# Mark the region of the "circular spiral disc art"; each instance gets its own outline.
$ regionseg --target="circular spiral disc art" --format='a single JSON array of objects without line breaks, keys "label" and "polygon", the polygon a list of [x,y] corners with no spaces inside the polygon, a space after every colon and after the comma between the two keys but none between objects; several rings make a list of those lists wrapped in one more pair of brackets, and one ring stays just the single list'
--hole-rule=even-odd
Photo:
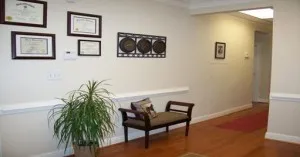
[{"label": "circular spiral disc art", "polygon": [[153,51],[158,54],[160,54],[166,51],[166,46],[165,42],[161,40],[158,40],[154,42],[153,45]]},{"label": "circular spiral disc art", "polygon": [[131,39],[133,38],[127,37],[125,38],[123,38],[120,42],[120,48],[123,52],[128,53],[133,52],[136,48],[136,44],[135,40]]},{"label": "circular spiral disc art", "polygon": [[148,40],[144,38],[140,40],[137,45],[138,50],[143,54],[145,54],[151,51],[151,42]]}]

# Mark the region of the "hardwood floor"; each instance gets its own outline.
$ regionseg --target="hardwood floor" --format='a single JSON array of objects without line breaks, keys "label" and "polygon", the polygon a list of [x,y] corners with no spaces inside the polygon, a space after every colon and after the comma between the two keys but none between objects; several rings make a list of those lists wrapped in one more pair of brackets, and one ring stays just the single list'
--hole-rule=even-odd
[{"label": "hardwood floor", "polygon": [[150,137],[150,147],[148,150],[144,149],[144,140],[143,138],[131,141],[127,144],[123,143],[114,145],[101,149],[101,155],[98,157],[177,157],[185,153],[190,152],[196,153],[210,157],[300,157],[300,145],[284,143],[264,139],[266,128],[249,133],[240,132],[216,127],[218,125],[231,120],[251,114],[263,111],[264,110],[268,110],[268,105],[256,105],[253,109],[243,111],[219,118],[195,124],[191,125],[189,138],[184,136],[184,128],[175,129],[170,131],[169,134],[165,133],[154,135]]}]

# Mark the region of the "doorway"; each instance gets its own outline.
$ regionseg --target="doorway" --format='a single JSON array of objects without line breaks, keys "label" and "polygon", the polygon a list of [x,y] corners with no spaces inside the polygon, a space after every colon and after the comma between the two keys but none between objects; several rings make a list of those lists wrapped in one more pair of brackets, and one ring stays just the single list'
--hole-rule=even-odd
[{"label": "doorway", "polygon": [[253,96],[252,98],[253,102],[268,103],[269,103],[270,90],[271,76],[272,51],[272,33],[267,33],[256,31],[255,34],[255,42],[254,40],[255,46],[254,51],[254,55],[253,62],[254,60],[253,73]]}]

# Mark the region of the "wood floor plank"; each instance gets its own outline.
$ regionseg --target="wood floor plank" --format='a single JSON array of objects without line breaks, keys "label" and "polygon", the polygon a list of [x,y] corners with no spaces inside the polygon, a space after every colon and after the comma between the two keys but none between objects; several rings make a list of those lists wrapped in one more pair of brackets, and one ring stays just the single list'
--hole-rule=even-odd
[{"label": "wood floor plank", "polygon": [[185,129],[181,128],[173,130],[168,133],[162,133],[150,136],[150,148],[146,150],[144,147],[144,139],[142,138],[130,141],[127,143],[122,143],[103,148],[101,148],[101,153],[99,157],[177,157],[189,152],[196,153],[210,157],[300,157],[300,145],[279,142],[264,139],[266,128],[265,128],[248,133],[226,129],[219,128],[217,125],[234,120],[235,119],[260,112],[268,109],[268,105],[262,104],[258,104],[251,109],[243,111],[226,116],[203,122],[191,125],[189,137],[185,137],[184,133]]}]

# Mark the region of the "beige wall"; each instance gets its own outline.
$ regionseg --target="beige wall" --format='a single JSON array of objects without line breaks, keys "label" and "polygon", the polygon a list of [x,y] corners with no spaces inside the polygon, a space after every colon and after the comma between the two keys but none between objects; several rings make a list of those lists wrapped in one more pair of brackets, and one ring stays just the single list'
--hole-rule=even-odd
[{"label": "beige wall", "polygon": [[[105,1],[89,0],[72,4],[68,4],[60,0],[50,0],[48,4],[48,29],[0,25],[0,67],[1,71],[0,78],[0,105],[13,105],[17,103],[31,102],[52,100],[56,97],[62,97],[68,91],[78,87],[82,83],[90,79],[103,79],[110,78],[113,85],[111,89],[115,94],[136,92],[184,86],[189,86],[190,90],[187,94],[161,96],[152,98],[158,111],[163,111],[165,104],[168,100],[190,101],[196,103],[193,116],[195,118],[250,104],[252,97],[252,76],[254,41],[254,31],[258,30],[267,32],[271,30],[270,26],[259,25],[252,22],[228,15],[221,14],[200,16],[190,16],[188,11],[179,8],[167,6],[146,0],[127,0]],[[56,151],[56,141],[52,139],[52,130],[47,127],[47,111],[37,111],[28,113],[1,116],[0,123],[0,130],[2,138],[2,145],[3,157],[31,156]],[[62,57],[63,52],[68,50],[76,51],[76,43],[79,38],[66,36],[66,13],[69,10],[103,15],[102,57],[81,57],[75,61],[64,61]],[[11,30],[20,31],[55,33],[57,38],[57,61],[11,60],[10,35]],[[167,59],[132,59],[116,58],[116,36],[118,31],[125,32],[164,35],[168,37],[167,54]],[[214,61],[214,45],[216,41],[227,42],[226,61]],[[62,81],[47,81],[47,73],[52,70],[62,70]],[[122,136],[122,127],[117,127],[116,136]],[[130,102],[121,102],[121,107],[128,107]],[[250,59],[244,59],[244,52],[249,52]]]},{"label": "beige wall", "polygon": [[[196,16],[198,25],[197,30],[196,51],[193,58],[197,58],[194,64],[200,64],[194,66],[199,72],[196,78],[200,85],[198,88],[208,87],[205,94],[204,100],[212,101],[206,104],[210,108],[215,108],[219,110],[224,110],[230,106],[235,108],[234,104],[241,104],[250,103],[252,99],[252,76],[253,60],[255,29],[264,32],[271,32],[271,25],[267,26],[225,14],[215,14],[211,15]],[[226,60],[214,60],[214,54],[210,53],[214,51],[214,43],[217,41],[227,43]],[[249,59],[245,59],[245,52],[249,53]],[[221,104],[229,104],[227,105],[219,105]],[[204,79],[206,81],[199,81]]]},{"label": "beige wall", "polygon": [[297,138],[300,144],[300,127],[299,123],[300,115],[300,105],[299,100],[300,96],[300,61],[299,63],[300,53],[299,47],[300,39],[300,28],[299,30],[300,22],[300,0],[287,0],[283,1],[277,0],[274,6],[275,10],[274,25],[273,51],[272,66],[272,70],[271,93],[281,93],[283,97],[287,96],[294,99],[289,99],[279,100],[275,99],[271,100],[269,121],[268,132],[273,133],[281,134]]}]

